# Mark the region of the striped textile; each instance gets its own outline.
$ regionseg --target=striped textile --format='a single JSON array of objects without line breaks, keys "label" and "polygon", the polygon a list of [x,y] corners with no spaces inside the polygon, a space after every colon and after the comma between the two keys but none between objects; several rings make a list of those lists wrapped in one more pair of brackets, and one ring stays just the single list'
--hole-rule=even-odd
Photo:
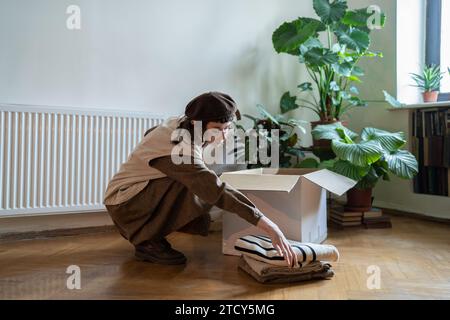
[{"label": "striped textile", "polygon": [[[279,266],[287,266],[287,262],[284,257],[280,256],[273,246],[270,238],[262,235],[247,235],[236,240],[234,248],[241,253],[254,259],[269,264]],[[310,263],[319,261],[324,262],[334,262],[339,260],[339,253],[336,247],[332,245],[326,245],[307,243],[302,243],[290,240],[288,240],[297,255],[299,267],[301,267]]]}]

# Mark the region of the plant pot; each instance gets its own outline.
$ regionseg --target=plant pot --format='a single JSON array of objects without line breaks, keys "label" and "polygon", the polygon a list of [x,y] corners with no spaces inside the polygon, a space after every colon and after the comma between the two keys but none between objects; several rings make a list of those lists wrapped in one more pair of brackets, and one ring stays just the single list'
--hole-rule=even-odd
[{"label": "plant pot", "polygon": [[360,212],[369,211],[372,206],[372,188],[368,189],[358,189],[354,187],[347,192],[347,203],[345,209],[349,211]]},{"label": "plant pot", "polygon": [[333,120],[320,120],[318,121],[314,121],[310,122],[312,130],[313,129],[319,125],[325,125],[332,124],[337,122],[339,121]]},{"label": "plant pot", "polygon": [[423,92],[423,99],[425,103],[429,103],[436,102],[438,101],[439,91],[426,91],[428,92]]},{"label": "plant pot", "polygon": [[[313,147],[326,147],[331,148],[331,140],[323,140],[325,139],[317,140],[313,139]],[[338,121],[314,121],[316,122],[311,122],[311,129],[313,130],[319,125],[326,125],[335,123]]]},{"label": "plant pot", "polygon": [[[330,160],[335,158],[336,156],[332,150],[331,145],[331,140],[324,140],[326,139],[317,140],[313,139],[313,154],[318,157],[321,161],[325,161]],[[312,130],[319,125],[326,125],[335,123],[338,121],[314,121],[316,122],[311,122],[311,126]]]}]

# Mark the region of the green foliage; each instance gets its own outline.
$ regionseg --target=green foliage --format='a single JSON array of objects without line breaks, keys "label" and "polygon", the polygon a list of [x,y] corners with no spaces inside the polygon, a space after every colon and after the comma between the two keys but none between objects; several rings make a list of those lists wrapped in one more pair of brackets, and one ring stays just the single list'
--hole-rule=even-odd
[{"label": "green foliage", "polygon": [[[298,87],[301,93],[309,95],[303,98],[298,98],[296,102],[292,102],[295,96],[285,93],[285,98],[289,97],[290,101],[287,108],[285,103],[289,100],[282,100],[283,104],[282,108],[289,111],[301,107],[314,111],[322,121],[328,121],[339,120],[342,115],[353,107],[363,107],[368,104],[358,97],[359,93],[353,83],[359,83],[365,71],[357,65],[362,58],[369,58],[382,57],[382,53],[374,53],[369,51],[370,43],[370,30],[367,23],[372,14],[368,8],[349,10],[345,0],[313,0],[313,7],[320,20],[309,18],[299,18],[293,21],[285,22],[274,31],[272,39],[276,52],[298,56],[299,62],[305,65],[318,94],[318,99],[314,95],[312,82],[306,82]],[[323,44],[319,38],[322,32],[326,33],[327,43]],[[380,13],[380,27],[384,26],[386,18],[384,14]],[[350,86],[355,89],[349,91]]]},{"label": "green foliage", "polygon": [[343,18],[346,12],[347,6],[346,1],[340,0],[335,0],[331,2],[327,0],[313,0],[313,6],[316,13],[321,18],[322,22],[328,25],[337,22]]},{"label": "green foliage", "polygon": [[330,169],[342,175],[358,181],[357,188],[363,189],[368,188],[373,188],[380,178],[390,181],[389,173],[404,179],[412,179],[418,172],[418,164],[416,159],[410,152],[400,149],[406,144],[405,135],[401,132],[394,133],[374,128],[364,128],[360,137],[356,134],[338,124],[330,125],[319,125],[312,132],[314,139],[328,139],[332,140],[332,148],[336,156]]},{"label": "green foliage", "polygon": [[387,92],[388,91],[383,90],[384,95],[385,97],[385,101],[389,103],[392,107],[397,108],[401,108],[405,106],[406,105],[400,102]]},{"label": "green foliage", "polygon": [[282,97],[280,103],[281,113],[284,114],[292,110],[294,110],[298,108],[299,107],[296,102],[296,98],[295,96],[291,96],[289,92],[286,92]]},{"label": "green foliage", "polygon": [[275,50],[279,53],[286,53],[294,55],[298,55],[299,46],[311,37],[317,35],[318,32],[326,30],[323,23],[315,19],[307,18],[300,18],[288,23],[284,23],[274,32],[272,37],[273,43]]},{"label": "green foliage", "polygon": [[440,87],[440,83],[443,77],[444,73],[440,71],[440,66],[432,64],[428,66],[428,65],[423,68],[422,74],[411,73],[411,78],[415,81],[416,85],[413,86],[420,88],[424,92],[439,91]]},{"label": "green foliage", "polygon": [[306,169],[313,168],[318,168],[320,164],[319,163],[316,159],[312,158],[308,158],[299,163],[296,167],[299,168],[308,168]]},{"label": "green foliage", "polygon": [[[301,159],[305,156],[301,149],[298,145],[300,140],[296,132],[296,128],[303,132],[306,132],[304,126],[307,122],[299,120],[286,118],[283,114],[277,115],[273,115],[266,110],[262,105],[257,105],[257,110],[260,115],[258,118],[244,113],[243,117],[250,119],[253,123],[251,127],[246,129],[254,129],[258,138],[258,148],[262,142],[263,143],[268,146],[268,154],[271,154],[272,130],[279,129],[279,159],[281,168],[288,168],[297,165]],[[286,112],[293,107],[295,103],[290,96],[288,92],[287,94],[283,95],[281,105],[282,113]],[[272,164],[262,164],[258,158],[257,160],[257,164],[249,164],[249,169],[263,167],[268,167]],[[246,161],[249,161],[249,137],[245,136]],[[297,160],[295,164],[292,164],[292,157]],[[245,130],[240,124],[239,127]]]}]

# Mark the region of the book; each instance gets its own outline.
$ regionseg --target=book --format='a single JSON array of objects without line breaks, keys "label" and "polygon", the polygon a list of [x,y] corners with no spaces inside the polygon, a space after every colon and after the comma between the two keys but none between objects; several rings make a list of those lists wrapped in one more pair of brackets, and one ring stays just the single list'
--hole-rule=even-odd
[{"label": "book", "polygon": [[437,108],[432,108],[425,110],[417,110],[413,112],[411,123],[412,126],[411,131],[413,136],[411,139],[411,146],[419,164],[419,171],[413,182],[413,189],[415,193],[436,195],[441,196],[450,196],[450,107],[441,107]]},{"label": "book", "polygon": [[343,222],[336,220],[332,218],[329,220],[336,225],[338,226],[345,227],[360,226],[362,225],[361,221],[357,222]]},{"label": "book", "polygon": [[377,208],[373,208],[369,211],[363,212],[363,218],[365,219],[370,218],[374,218],[381,217],[383,215],[383,211],[381,209]]},{"label": "book", "polygon": [[363,212],[356,212],[346,211],[344,205],[339,203],[333,202],[335,203],[330,203],[328,213],[328,217],[330,222],[335,226],[341,228],[361,226],[362,222]]},{"label": "book", "polygon": [[362,216],[362,212],[354,212],[341,210],[337,210],[333,208],[328,212],[331,214],[345,218],[357,218],[355,217],[361,218]]},{"label": "book", "polygon": [[360,222],[361,224],[362,218],[363,217],[343,217],[335,214],[331,214],[330,217],[331,218],[338,221],[343,222]]},{"label": "book", "polygon": [[372,217],[364,218],[365,221],[373,222],[382,221],[391,221],[391,218],[389,216],[381,215],[383,216],[376,217]]}]

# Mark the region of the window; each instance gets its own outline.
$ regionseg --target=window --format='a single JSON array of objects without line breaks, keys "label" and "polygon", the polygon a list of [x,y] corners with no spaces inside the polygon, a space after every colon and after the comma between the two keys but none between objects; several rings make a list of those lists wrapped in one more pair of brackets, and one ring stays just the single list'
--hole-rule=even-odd
[{"label": "window", "polygon": [[439,99],[440,101],[450,100],[450,78],[448,70],[450,66],[450,0],[427,0],[426,46],[426,64],[436,64],[441,66],[441,71],[445,73],[441,83],[441,93]]},{"label": "window", "polygon": [[443,92],[450,93],[450,76],[447,68],[450,68],[450,1],[447,0],[442,1],[441,35],[441,64],[442,70],[445,74],[443,80],[441,84],[441,91]]}]

